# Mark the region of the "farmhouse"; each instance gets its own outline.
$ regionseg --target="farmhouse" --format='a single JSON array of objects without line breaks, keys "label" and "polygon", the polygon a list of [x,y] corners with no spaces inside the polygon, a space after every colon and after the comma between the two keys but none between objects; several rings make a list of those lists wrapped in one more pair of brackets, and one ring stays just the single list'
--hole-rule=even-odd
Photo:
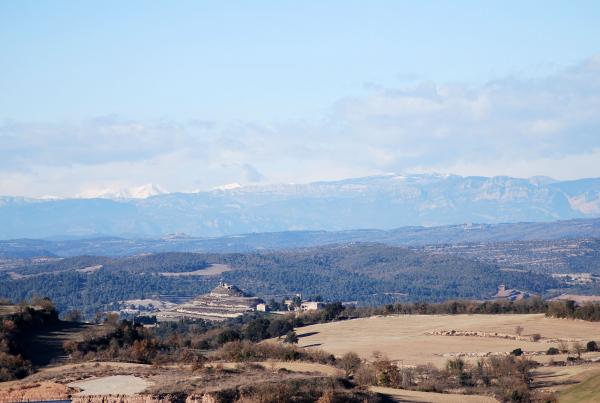
[{"label": "farmhouse", "polygon": [[324,305],[324,303],[315,301],[305,301],[301,303],[300,307],[300,311],[307,311],[318,310],[323,309]]}]

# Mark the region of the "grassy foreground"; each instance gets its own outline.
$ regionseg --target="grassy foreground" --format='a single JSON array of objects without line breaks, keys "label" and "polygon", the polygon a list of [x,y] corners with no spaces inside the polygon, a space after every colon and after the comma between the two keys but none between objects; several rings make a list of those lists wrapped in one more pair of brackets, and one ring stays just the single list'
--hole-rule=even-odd
[{"label": "grassy foreground", "polygon": [[589,378],[582,382],[561,392],[559,398],[559,403],[583,403],[600,402],[600,373],[597,373]]}]

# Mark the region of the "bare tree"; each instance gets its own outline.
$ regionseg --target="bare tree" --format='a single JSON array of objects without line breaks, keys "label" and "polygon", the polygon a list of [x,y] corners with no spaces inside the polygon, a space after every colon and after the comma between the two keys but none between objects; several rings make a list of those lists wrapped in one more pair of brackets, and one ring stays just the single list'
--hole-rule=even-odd
[{"label": "bare tree", "polygon": [[569,350],[567,342],[563,340],[560,340],[558,344],[558,348],[561,353],[567,353]]},{"label": "bare tree", "polygon": [[515,333],[519,336],[521,336],[524,330],[524,328],[522,326],[518,325],[515,328]]},{"label": "bare tree", "polygon": [[581,353],[585,351],[585,347],[578,341],[572,343],[571,351],[575,354],[577,354],[577,358],[580,359],[581,357]]}]

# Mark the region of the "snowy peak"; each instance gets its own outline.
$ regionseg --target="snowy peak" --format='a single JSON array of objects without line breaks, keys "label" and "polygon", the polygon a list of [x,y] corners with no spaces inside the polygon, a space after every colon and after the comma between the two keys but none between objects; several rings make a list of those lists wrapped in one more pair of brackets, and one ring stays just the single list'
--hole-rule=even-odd
[{"label": "snowy peak", "polygon": [[136,187],[116,189],[112,188],[108,188],[97,190],[88,190],[77,195],[77,198],[90,199],[94,198],[113,199],[145,199],[150,197],[168,193],[166,190],[159,185],[155,184],[147,184]]},{"label": "snowy peak", "polygon": [[111,236],[154,237],[180,233],[209,237],[258,232],[272,232],[294,230],[347,230],[359,228],[386,229],[407,226],[433,226],[478,223],[488,224],[505,222],[548,221],[600,217],[600,179],[584,179],[569,181],[555,181],[548,178],[524,178],[445,175],[441,174],[397,175],[393,174],[315,183],[254,186],[241,186],[235,183],[204,192],[163,194],[165,190],[155,184],[125,189],[108,189],[82,194],[78,200],[36,200],[6,197],[0,198],[0,238],[36,238],[49,236],[102,234]]},{"label": "snowy peak", "polygon": [[231,183],[218,186],[212,188],[212,190],[223,191],[239,189],[243,186],[236,182],[232,183]]}]

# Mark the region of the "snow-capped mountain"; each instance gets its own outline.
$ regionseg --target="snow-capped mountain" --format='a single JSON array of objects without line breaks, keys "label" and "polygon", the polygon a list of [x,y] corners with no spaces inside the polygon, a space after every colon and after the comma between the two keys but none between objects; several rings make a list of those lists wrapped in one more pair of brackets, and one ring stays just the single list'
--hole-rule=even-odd
[{"label": "snow-capped mountain", "polygon": [[146,184],[136,187],[115,189],[113,188],[109,188],[97,190],[88,190],[77,195],[77,198],[90,199],[94,198],[115,199],[144,199],[149,197],[167,193],[165,189],[158,185],[154,184]]},{"label": "snow-capped mountain", "polygon": [[7,197],[0,198],[0,238],[43,237],[58,235],[111,235],[153,237],[171,233],[183,233],[195,236],[217,236],[244,233],[309,229],[316,230],[340,230],[362,228],[387,229],[412,225],[434,226],[467,223],[488,223],[534,221],[600,217],[600,178],[563,181],[540,177],[526,179],[506,177],[467,177],[437,174],[403,175],[385,175],[326,182],[257,186],[226,185],[210,191],[193,193],[162,193],[162,188],[143,187],[133,191],[88,199],[45,200]]}]

